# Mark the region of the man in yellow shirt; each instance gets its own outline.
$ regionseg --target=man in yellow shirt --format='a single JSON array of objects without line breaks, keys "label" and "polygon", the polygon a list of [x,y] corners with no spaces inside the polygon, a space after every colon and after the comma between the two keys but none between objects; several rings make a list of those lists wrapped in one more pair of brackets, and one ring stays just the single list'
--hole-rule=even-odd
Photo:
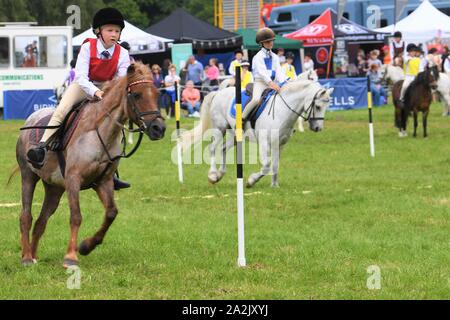
[{"label": "man in yellow shirt", "polygon": [[420,54],[420,49],[415,45],[411,43],[407,47],[407,54],[405,58],[404,65],[405,78],[402,87],[400,95],[400,100],[404,103],[404,96],[406,91],[408,87],[415,78],[419,72],[420,69],[421,59],[416,55]]},{"label": "man in yellow shirt", "polygon": [[282,68],[287,77],[293,80],[297,79],[296,78],[296,71],[294,66],[293,65],[293,64],[295,57],[293,53],[291,52],[287,52],[285,56],[286,56],[286,62],[283,66],[282,64]]},{"label": "man in yellow shirt", "polygon": [[236,66],[241,66],[241,63],[243,58],[243,54],[242,50],[238,49],[235,52],[235,60],[232,61],[229,67],[229,74],[235,76],[235,72]]}]

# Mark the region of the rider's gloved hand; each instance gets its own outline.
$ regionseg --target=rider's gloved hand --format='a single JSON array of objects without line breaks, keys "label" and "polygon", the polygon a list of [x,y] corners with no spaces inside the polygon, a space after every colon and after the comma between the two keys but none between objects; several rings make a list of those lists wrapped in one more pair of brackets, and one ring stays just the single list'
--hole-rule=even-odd
[{"label": "rider's gloved hand", "polygon": [[275,83],[271,81],[268,85],[270,88],[276,90],[278,92],[282,89]]},{"label": "rider's gloved hand", "polygon": [[98,100],[102,100],[102,98],[104,94],[104,92],[100,90],[99,90],[95,92],[94,97],[98,99]]}]

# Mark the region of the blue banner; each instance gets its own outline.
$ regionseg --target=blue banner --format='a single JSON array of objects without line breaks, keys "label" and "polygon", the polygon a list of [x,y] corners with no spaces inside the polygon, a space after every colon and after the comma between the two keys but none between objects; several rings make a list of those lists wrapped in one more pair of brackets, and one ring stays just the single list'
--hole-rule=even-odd
[{"label": "blue banner", "polygon": [[367,78],[339,78],[335,79],[319,79],[320,84],[326,88],[334,87],[334,91],[332,95],[333,98],[330,106],[330,110],[342,110],[362,108],[367,108],[368,101],[367,100]]},{"label": "blue banner", "polygon": [[25,119],[34,112],[40,109],[50,107],[56,108],[56,99],[53,90],[13,90],[9,91],[3,91],[4,99],[4,120],[17,119]]}]

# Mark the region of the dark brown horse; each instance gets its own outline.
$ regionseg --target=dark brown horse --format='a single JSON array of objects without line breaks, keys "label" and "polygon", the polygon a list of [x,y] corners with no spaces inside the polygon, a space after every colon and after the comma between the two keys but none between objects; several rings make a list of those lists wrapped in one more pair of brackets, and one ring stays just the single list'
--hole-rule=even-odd
[{"label": "dark brown horse", "polygon": [[437,82],[439,78],[439,72],[436,66],[434,66],[418,74],[408,87],[405,93],[403,104],[400,100],[400,93],[403,81],[399,81],[394,84],[392,91],[395,110],[395,121],[396,127],[400,129],[399,136],[406,136],[406,131],[407,121],[410,114],[413,113],[414,121],[414,129],[413,136],[417,137],[418,113],[422,111],[423,127],[423,131],[424,137],[427,137],[427,119],[429,112],[430,105],[432,101],[432,90],[437,89]]},{"label": "dark brown horse", "polygon": [[[27,265],[36,263],[39,240],[44,232],[48,220],[57,208],[62,195],[67,192],[70,211],[70,226],[71,232],[67,252],[64,258],[64,267],[78,264],[77,249],[81,255],[88,255],[97,245],[101,244],[107,231],[114,220],[118,212],[114,199],[113,175],[118,165],[118,159],[111,160],[122,152],[121,143],[123,124],[130,118],[152,141],[163,138],[165,131],[165,125],[157,106],[158,91],[153,84],[151,72],[147,66],[137,63],[129,67],[126,76],[111,81],[104,86],[105,95],[102,101],[88,103],[83,110],[78,124],[63,153],[66,165],[64,170],[61,169],[56,152],[47,152],[44,166],[38,170],[27,162],[26,153],[32,145],[31,138],[33,130],[23,130],[18,140],[16,153],[22,179],[22,212],[20,220],[22,255],[22,264]],[[105,218],[101,227],[92,237],[85,239],[78,248],[78,233],[82,220],[79,199],[80,190],[93,187],[105,208]],[[31,212],[34,189],[39,180],[43,181],[45,197],[40,215],[34,225],[31,243],[29,233],[32,226],[32,216]],[[42,118],[50,116],[53,109],[43,109],[32,114],[26,122],[26,126],[37,126]]]}]

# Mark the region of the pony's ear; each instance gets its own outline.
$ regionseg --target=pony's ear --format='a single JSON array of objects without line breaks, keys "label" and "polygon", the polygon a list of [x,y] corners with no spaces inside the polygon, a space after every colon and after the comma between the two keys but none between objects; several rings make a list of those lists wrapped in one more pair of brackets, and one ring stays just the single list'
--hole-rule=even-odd
[{"label": "pony's ear", "polygon": [[135,66],[133,62],[132,65],[131,63],[127,70],[127,74],[130,75],[134,74],[135,70]]},{"label": "pony's ear", "polygon": [[327,90],[326,90],[330,96],[331,96],[334,91],[334,90],[333,86],[332,88],[330,88]]}]

